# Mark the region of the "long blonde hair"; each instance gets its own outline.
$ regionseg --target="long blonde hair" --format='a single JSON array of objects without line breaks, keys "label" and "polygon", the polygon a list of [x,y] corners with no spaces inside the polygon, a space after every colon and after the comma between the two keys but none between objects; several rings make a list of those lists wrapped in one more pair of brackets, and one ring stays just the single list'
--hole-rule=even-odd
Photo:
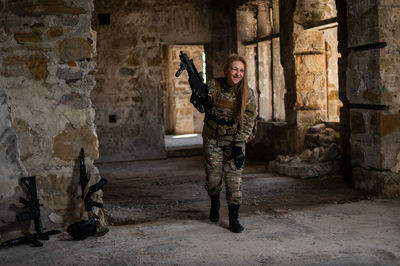
[{"label": "long blonde hair", "polygon": [[234,61],[240,61],[243,63],[244,67],[244,75],[242,79],[238,84],[237,96],[236,105],[237,103],[236,110],[236,116],[240,126],[242,126],[243,122],[244,114],[248,97],[248,93],[249,87],[248,89],[247,70],[247,64],[245,59],[241,56],[236,54],[231,54],[233,55],[230,55],[225,64],[224,69],[224,73],[226,77],[229,72],[231,65]]}]

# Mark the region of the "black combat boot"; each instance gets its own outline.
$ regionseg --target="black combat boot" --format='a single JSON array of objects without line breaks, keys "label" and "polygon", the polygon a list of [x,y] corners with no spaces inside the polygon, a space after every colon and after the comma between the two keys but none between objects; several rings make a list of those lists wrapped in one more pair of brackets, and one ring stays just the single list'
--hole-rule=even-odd
[{"label": "black combat boot", "polygon": [[238,218],[238,213],[240,205],[236,204],[230,204],[228,205],[229,211],[229,230],[235,233],[240,233],[244,230],[243,226],[239,223]]},{"label": "black combat boot", "polygon": [[214,223],[218,222],[219,218],[220,201],[219,194],[215,196],[209,195],[211,200],[211,207],[210,211],[209,216],[210,221]]}]

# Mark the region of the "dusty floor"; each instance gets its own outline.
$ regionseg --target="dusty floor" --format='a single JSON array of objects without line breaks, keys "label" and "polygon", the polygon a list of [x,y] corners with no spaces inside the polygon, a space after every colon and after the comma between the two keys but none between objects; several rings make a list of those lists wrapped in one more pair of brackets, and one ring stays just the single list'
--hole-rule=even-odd
[{"label": "dusty floor", "polygon": [[295,265],[400,265],[400,200],[374,199],[347,187],[340,177],[334,176],[304,180],[278,176],[268,172],[263,164],[247,163],[243,184],[244,202],[240,211],[240,220],[246,230],[241,234],[234,234],[227,230],[227,212],[224,200],[221,211],[221,221],[215,225],[208,221],[209,200],[203,188],[204,173],[200,156],[161,160],[105,164],[98,165],[101,175],[109,181],[104,190],[105,208],[111,232],[102,237],[92,237],[82,241],[74,241],[64,232],[44,242],[44,247],[38,248],[20,246],[0,250],[0,265],[124,265]]}]

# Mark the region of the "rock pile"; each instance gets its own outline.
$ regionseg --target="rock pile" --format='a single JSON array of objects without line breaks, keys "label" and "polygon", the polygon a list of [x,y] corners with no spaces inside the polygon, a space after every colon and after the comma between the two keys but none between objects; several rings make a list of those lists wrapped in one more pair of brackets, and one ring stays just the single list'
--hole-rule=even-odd
[{"label": "rock pile", "polygon": [[310,128],[308,133],[304,135],[304,142],[306,149],[301,154],[291,155],[280,155],[274,160],[269,163],[269,168],[274,171],[280,174],[300,178],[305,178],[316,177],[335,173],[339,171],[339,167],[340,149],[338,145],[339,138],[340,136],[337,127],[335,131],[333,124],[329,127],[324,123],[320,123]]}]

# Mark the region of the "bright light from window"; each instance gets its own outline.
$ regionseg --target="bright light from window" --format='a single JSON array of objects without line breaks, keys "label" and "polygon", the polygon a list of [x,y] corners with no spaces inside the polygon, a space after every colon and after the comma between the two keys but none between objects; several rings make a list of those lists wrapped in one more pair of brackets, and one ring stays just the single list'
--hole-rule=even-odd
[{"label": "bright light from window", "polygon": [[206,56],[204,50],[202,53],[203,69],[203,75],[204,83],[208,82],[206,80]]},{"label": "bright light from window", "polygon": [[186,138],[199,136],[199,134],[184,134],[182,135],[175,135],[171,137],[173,138]]}]

